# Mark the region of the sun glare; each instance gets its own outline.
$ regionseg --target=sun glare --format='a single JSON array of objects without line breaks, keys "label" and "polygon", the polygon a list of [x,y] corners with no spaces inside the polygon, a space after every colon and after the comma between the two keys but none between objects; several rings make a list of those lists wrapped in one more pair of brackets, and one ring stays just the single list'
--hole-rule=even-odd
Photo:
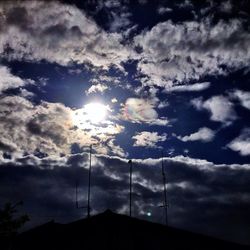
[{"label": "sun glare", "polygon": [[84,114],[89,121],[93,123],[99,123],[103,121],[105,119],[107,111],[107,107],[104,105],[100,103],[89,103],[84,106]]}]

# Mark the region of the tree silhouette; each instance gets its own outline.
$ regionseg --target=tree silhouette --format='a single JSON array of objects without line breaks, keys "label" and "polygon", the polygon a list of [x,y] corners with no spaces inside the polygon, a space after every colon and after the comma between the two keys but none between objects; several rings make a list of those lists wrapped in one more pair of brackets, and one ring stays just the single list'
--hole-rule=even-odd
[{"label": "tree silhouette", "polygon": [[2,209],[0,209],[0,239],[2,243],[2,247],[4,245],[6,250],[7,249],[11,249],[11,246],[14,239],[18,231],[29,219],[28,215],[24,214],[24,215],[17,216],[17,207],[23,205],[22,201],[19,202],[13,205],[10,203],[6,203]]}]

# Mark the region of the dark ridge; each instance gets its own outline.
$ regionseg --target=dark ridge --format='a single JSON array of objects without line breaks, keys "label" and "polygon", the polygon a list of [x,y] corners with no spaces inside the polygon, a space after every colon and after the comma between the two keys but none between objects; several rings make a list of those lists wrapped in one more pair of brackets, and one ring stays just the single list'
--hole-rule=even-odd
[{"label": "dark ridge", "polygon": [[56,249],[60,250],[67,249],[67,250],[82,249],[143,249],[157,250],[166,249],[195,249],[199,250],[216,249],[238,250],[245,249],[250,249],[249,247],[221,240],[215,238],[170,227],[159,224],[141,220],[127,216],[114,213],[108,210],[103,213],[91,217],[86,219],[83,219],[66,224],[60,224],[52,221],[23,233],[18,236],[13,247],[14,250],[39,250]]}]

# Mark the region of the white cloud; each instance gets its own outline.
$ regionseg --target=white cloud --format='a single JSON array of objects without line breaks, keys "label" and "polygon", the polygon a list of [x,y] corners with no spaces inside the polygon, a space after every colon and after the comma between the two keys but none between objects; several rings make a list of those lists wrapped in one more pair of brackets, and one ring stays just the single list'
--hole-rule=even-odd
[{"label": "white cloud", "polygon": [[27,89],[20,88],[20,94],[19,95],[28,99],[34,97],[35,95],[35,94],[31,92],[26,90]]},{"label": "white cloud", "polygon": [[209,111],[210,111],[211,115],[211,120],[216,121],[228,123],[230,123],[237,118],[236,114],[233,108],[233,105],[226,97],[222,96],[215,96],[209,99],[204,102],[203,107]]},{"label": "white cloud", "polygon": [[240,90],[236,90],[232,95],[233,97],[237,98],[240,102],[242,106],[248,109],[250,109],[250,92],[248,92]]},{"label": "white cloud", "polygon": [[147,123],[153,125],[153,124],[158,125],[166,125],[169,123],[168,122],[167,118],[158,118],[158,114],[156,110],[155,109],[156,104],[154,100],[150,100],[137,98],[128,98],[125,103],[124,107],[122,109],[122,119],[130,121],[134,123]]},{"label": "white cloud", "polygon": [[170,87],[165,89],[165,92],[186,92],[184,91],[191,92],[195,92],[202,91],[210,87],[210,82],[204,82],[200,83],[196,83],[191,85],[178,85]]},{"label": "white cloud", "polygon": [[223,1],[219,7],[220,11],[224,12],[229,13],[232,11],[233,6],[231,1],[229,0],[227,1]]},{"label": "white cloud", "polygon": [[108,144],[107,144],[110,149],[111,152],[115,155],[122,157],[127,157],[128,155],[120,146],[115,144],[114,139],[110,139],[112,140],[109,140]]},{"label": "white cloud", "polygon": [[74,75],[78,75],[82,73],[82,70],[80,69],[70,69],[69,68],[68,73]]},{"label": "white cloud", "polygon": [[111,11],[112,19],[113,19],[111,23],[110,24],[110,31],[113,32],[118,32],[122,30],[127,30],[131,25],[132,24],[130,20],[131,13],[127,12],[119,12],[117,13],[113,11]]},{"label": "white cloud", "polygon": [[121,3],[118,1],[110,0],[108,0],[104,2],[104,6],[108,8],[120,8],[121,7]]},{"label": "white cloud", "polygon": [[158,109],[161,109],[169,106],[169,102],[165,101],[160,101],[158,107]]},{"label": "white cloud", "polygon": [[175,4],[180,8],[192,8],[193,6],[192,2],[190,0],[186,0],[181,3]]},{"label": "white cloud", "polygon": [[131,138],[135,140],[135,141],[133,146],[140,147],[158,148],[160,148],[157,144],[158,142],[162,142],[166,140],[167,139],[167,135],[165,133],[161,135],[158,134],[158,132],[150,132],[144,131],[139,133],[138,133],[134,136]]},{"label": "white cloud", "polygon": [[99,92],[103,93],[104,91],[108,89],[108,87],[106,85],[98,83],[99,84],[93,85],[89,88],[89,89],[85,91],[86,94],[90,94],[92,93]]},{"label": "white cloud", "polygon": [[160,6],[157,10],[158,14],[161,15],[165,14],[166,13],[174,11],[170,8],[166,7],[164,7]]},{"label": "white cloud", "polygon": [[[78,63],[82,63],[86,62],[98,67],[108,68],[112,64],[121,68],[120,63],[128,59],[129,52],[130,50],[120,43],[122,36],[117,33],[108,33],[97,26],[95,22],[87,17],[82,10],[73,5],[63,4],[57,1],[1,1],[0,6],[1,19],[0,42],[0,53],[9,59],[29,60],[36,61],[45,60],[63,65],[67,65],[73,62]],[[8,52],[4,49],[9,48]]]},{"label": "white cloud", "polygon": [[203,101],[201,97],[197,98],[195,98],[191,100],[191,105],[193,106],[198,110],[202,110],[203,108]]},{"label": "white cloud", "polygon": [[239,154],[243,156],[247,156],[250,155],[250,128],[244,128],[240,135],[227,145],[227,147],[234,151],[239,152]]},{"label": "white cloud", "polygon": [[111,101],[113,103],[117,103],[119,101],[115,98],[112,98]]},{"label": "white cloud", "polygon": [[1,66],[0,64],[0,93],[8,89],[15,88],[17,88],[23,86],[27,83],[27,79],[26,81],[19,77],[14,75],[11,73],[9,68],[5,66]]},{"label": "white cloud", "polygon": [[221,96],[214,96],[207,100],[203,102],[201,98],[197,98],[192,100],[191,103],[199,110],[205,109],[209,111],[210,113],[210,118],[212,121],[216,121],[224,123],[226,125],[230,125],[237,117],[233,107],[234,107],[233,103],[229,101],[226,97],[219,95]]},{"label": "white cloud", "polygon": [[185,142],[190,141],[196,141],[209,142],[213,140],[215,135],[215,132],[212,130],[206,127],[202,127],[204,128],[201,128],[196,132],[192,134],[182,137],[181,136],[177,136],[177,138]]},{"label": "white cloud", "polygon": [[104,11],[107,16],[107,20],[106,25],[108,28],[110,32],[122,32],[122,35],[127,36],[125,35],[130,33],[131,26],[133,25],[130,19],[132,15],[129,11],[129,9],[127,5],[127,3],[118,1],[109,0],[107,1],[99,1],[97,6],[96,7],[98,11],[98,9]]},{"label": "white cloud", "polygon": [[[210,17],[198,22],[194,21],[188,21],[176,24],[171,21],[161,22],[154,26],[151,30],[143,32],[134,38],[135,44],[142,48],[140,55],[141,59],[138,64],[138,69],[145,77],[141,79],[144,85],[155,85],[167,88],[182,83],[187,83],[191,80],[198,80],[207,75],[224,75],[232,71],[249,66],[250,52],[250,47],[249,42],[250,36],[249,32],[245,29],[241,20],[233,19],[227,22],[219,21],[216,25],[212,21]],[[221,65],[225,65],[224,69]]]},{"label": "white cloud", "polygon": [[[75,143],[82,147],[92,144],[96,145],[97,152],[113,153],[117,152],[121,155],[122,153],[122,149],[117,147],[113,142],[108,142],[115,138],[115,135],[119,133],[123,130],[122,126],[111,121],[95,126],[81,116],[76,119],[75,115],[80,110],[73,110],[59,103],[53,103],[43,102],[39,105],[35,105],[31,102],[19,96],[8,96],[0,99],[0,132],[1,136],[0,141],[0,151],[5,152],[9,152],[15,155],[21,155],[24,153],[32,154],[38,151],[45,154],[54,155],[67,154],[71,152],[71,145]],[[112,146],[114,146],[114,152],[112,150]]]}]

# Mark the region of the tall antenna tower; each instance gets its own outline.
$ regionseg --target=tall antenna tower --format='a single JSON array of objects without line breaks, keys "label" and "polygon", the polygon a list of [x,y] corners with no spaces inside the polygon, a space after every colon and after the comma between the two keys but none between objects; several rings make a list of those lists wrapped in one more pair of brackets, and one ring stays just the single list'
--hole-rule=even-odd
[{"label": "tall antenna tower", "polygon": [[75,192],[76,207],[78,209],[85,209],[88,207],[84,206],[79,206],[78,197],[78,181],[76,181]]},{"label": "tall antenna tower", "polygon": [[129,215],[131,218],[132,214],[132,160],[129,160],[128,162],[130,165],[130,190],[129,194],[130,198],[129,203]]},{"label": "tall antenna tower", "polygon": [[76,181],[75,186],[75,201],[76,205],[75,203],[77,209],[78,207],[79,209],[78,198],[78,181]]},{"label": "tall antenna tower", "polygon": [[92,145],[90,145],[89,152],[89,167],[88,182],[88,195],[87,210],[87,217],[90,218],[90,199],[91,183],[91,175],[92,161],[91,163],[92,157]]},{"label": "tall antenna tower", "polygon": [[161,166],[162,170],[163,184],[163,189],[164,201],[163,205],[159,206],[165,208],[165,224],[168,225],[168,208],[167,197],[166,182],[166,175],[164,167],[163,155],[163,151],[162,150],[162,155]]},{"label": "tall antenna tower", "polygon": [[89,150],[89,163],[88,180],[88,191],[87,202],[87,206],[79,206],[78,197],[78,181],[76,181],[75,191],[76,207],[78,209],[87,209],[87,217],[90,218],[90,213],[91,209],[90,204],[90,196],[91,192],[90,194],[91,188],[91,175],[92,161],[91,163],[92,157],[92,145],[90,145]]}]

